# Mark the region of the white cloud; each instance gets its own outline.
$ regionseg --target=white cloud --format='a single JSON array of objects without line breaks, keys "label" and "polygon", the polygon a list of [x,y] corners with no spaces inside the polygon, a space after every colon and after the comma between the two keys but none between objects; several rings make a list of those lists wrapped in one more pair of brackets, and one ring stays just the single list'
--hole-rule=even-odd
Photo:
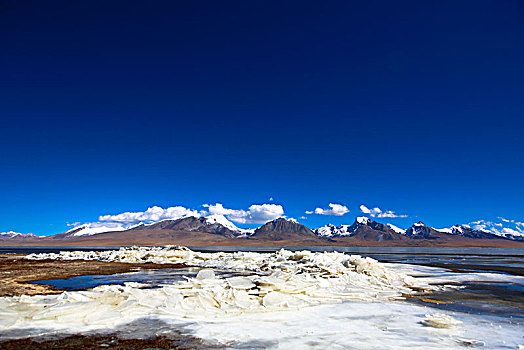
[{"label": "white cloud", "polygon": [[378,207],[376,208],[370,209],[372,208],[368,208],[364,205],[360,205],[360,209],[364,214],[368,214],[373,217],[374,217],[382,212]]},{"label": "white cloud", "polygon": [[248,210],[238,210],[225,208],[220,202],[213,205],[208,204],[202,205],[207,209],[210,214],[224,215],[230,220],[237,223],[246,224],[263,224],[267,222],[283,216],[285,211],[281,205],[271,204],[251,205]]},{"label": "white cloud", "polygon": [[[238,210],[226,208],[219,202],[213,205],[207,204],[202,205],[207,209],[200,211],[179,206],[164,208],[157,206],[153,206],[142,212],[126,212],[114,215],[103,215],[99,217],[99,223],[89,223],[89,225],[95,226],[99,224],[105,226],[109,224],[118,224],[127,227],[141,223],[149,224],[163,220],[176,220],[184,217],[195,216],[197,217],[216,214],[226,216],[228,219],[237,223],[250,224],[262,224],[280,217],[284,216],[284,210],[281,205],[271,204],[256,204],[252,205],[246,210]],[[81,224],[77,222],[69,225],[74,227]]]},{"label": "white cloud", "polygon": [[165,209],[158,206],[149,207],[145,212],[127,212],[115,215],[104,215],[99,217],[99,221],[108,222],[115,222],[132,225],[132,224],[145,223],[150,223],[168,219],[177,219],[189,216],[201,216],[198,211],[179,206],[171,207]]},{"label": "white cloud", "polygon": [[314,213],[320,215],[326,215],[341,216],[349,212],[349,209],[345,206],[340,204],[330,203],[329,204],[330,209],[317,208],[313,211],[307,211],[304,213],[308,214],[312,214]]},{"label": "white cloud", "polygon": [[372,217],[385,218],[406,218],[407,216],[408,215],[403,215],[395,214],[395,212],[391,211],[384,211],[377,207],[373,208],[369,208],[364,205],[360,205],[360,210],[365,214],[367,214]]},{"label": "white cloud", "polygon": [[406,218],[409,216],[405,215],[400,215],[396,214],[392,211],[386,211],[381,213],[377,216],[380,218]]}]

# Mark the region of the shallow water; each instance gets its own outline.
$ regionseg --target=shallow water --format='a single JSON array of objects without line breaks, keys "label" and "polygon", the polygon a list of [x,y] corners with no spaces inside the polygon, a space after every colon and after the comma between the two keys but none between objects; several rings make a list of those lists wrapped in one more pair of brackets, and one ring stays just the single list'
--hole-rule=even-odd
[{"label": "shallow water", "polygon": [[[53,286],[59,289],[69,291],[75,291],[91,289],[103,285],[123,285],[128,282],[132,282],[146,284],[151,288],[156,288],[168,284],[173,284],[184,281],[188,278],[195,278],[197,274],[201,269],[196,267],[192,268],[169,269],[144,269],[134,272],[106,275],[77,276],[65,279],[52,279],[28,282],[34,284],[41,284]],[[236,273],[225,271],[215,270],[215,274],[224,278],[242,275],[241,273]]]},{"label": "shallow water", "polygon": [[199,268],[185,268],[181,269],[168,269],[148,270],[146,269],[134,272],[106,275],[99,275],[77,276],[65,279],[52,279],[28,282],[35,284],[41,284],[53,286],[61,290],[74,291],[90,289],[102,285],[123,285],[127,282],[134,282],[147,284],[153,287],[157,287],[163,284],[170,284],[179,282],[185,280],[185,276],[194,278],[198,272]]}]

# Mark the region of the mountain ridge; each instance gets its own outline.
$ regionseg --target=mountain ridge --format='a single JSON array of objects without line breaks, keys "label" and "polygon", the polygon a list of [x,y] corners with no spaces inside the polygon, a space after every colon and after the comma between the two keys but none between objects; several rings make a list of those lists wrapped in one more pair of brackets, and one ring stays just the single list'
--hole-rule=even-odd
[{"label": "mountain ridge", "polygon": [[[55,245],[61,243],[68,245],[77,243],[78,245],[96,243],[103,245],[110,242],[115,245],[147,244],[222,245],[264,244],[269,245],[294,243],[296,245],[362,245],[369,244],[403,246],[414,246],[455,244],[509,246],[511,242],[522,241],[519,237],[508,238],[484,231],[474,229],[466,225],[455,225],[450,228],[438,229],[427,226],[421,221],[415,223],[406,230],[401,229],[391,224],[383,224],[366,217],[357,217],[352,225],[342,225],[336,226],[331,224],[312,230],[294,220],[281,217],[268,222],[254,230],[240,229],[222,215],[211,215],[206,217],[189,216],[173,220],[168,219],[149,224],[138,224],[129,228],[111,227],[111,231],[92,233],[98,230],[103,230],[103,227],[93,227],[82,225],[57,235],[39,238],[15,236],[1,241],[24,244],[38,240],[39,245]],[[80,232],[90,229],[89,234]]]}]

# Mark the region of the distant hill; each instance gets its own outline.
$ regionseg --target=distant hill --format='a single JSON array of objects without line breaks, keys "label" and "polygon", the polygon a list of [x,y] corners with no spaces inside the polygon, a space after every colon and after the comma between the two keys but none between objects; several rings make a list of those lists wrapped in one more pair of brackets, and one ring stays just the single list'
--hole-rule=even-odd
[{"label": "distant hill", "polygon": [[195,217],[187,217],[175,220],[165,220],[149,225],[143,225],[132,229],[136,231],[148,230],[146,231],[163,230],[194,232],[200,232],[221,235],[228,238],[234,238],[242,233],[240,229],[235,230],[231,226],[227,227],[222,223],[215,220],[212,221],[205,217]]},{"label": "distant hill", "polygon": [[0,240],[5,240],[12,241],[13,239],[17,240],[38,239],[39,239],[39,237],[31,233],[25,234],[19,233],[12,231],[8,231],[10,232],[0,232]]},{"label": "distant hill", "polygon": [[[501,236],[493,234],[492,232],[477,230],[473,229],[466,225],[455,225],[450,228],[437,230],[438,231],[450,234],[459,236],[472,238],[477,239],[489,239],[500,238]],[[503,238],[514,240],[522,240],[521,237],[515,236],[504,236]]]},{"label": "distant hill", "polygon": [[415,239],[436,239],[444,237],[449,234],[444,232],[438,231],[435,229],[426,226],[423,222],[419,221],[419,222],[415,223],[410,227],[406,230],[405,235],[410,238]]},{"label": "distant hill", "polygon": [[305,226],[294,221],[283,218],[279,218],[269,222],[254,231],[254,234],[249,237],[263,240],[276,241],[303,239],[309,238],[310,239],[319,239],[315,232]]}]

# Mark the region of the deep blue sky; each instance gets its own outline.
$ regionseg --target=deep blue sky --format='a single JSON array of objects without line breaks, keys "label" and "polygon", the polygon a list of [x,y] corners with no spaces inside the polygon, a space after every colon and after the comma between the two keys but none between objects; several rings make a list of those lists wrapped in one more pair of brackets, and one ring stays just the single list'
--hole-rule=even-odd
[{"label": "deep blue sky", "polygon": [[0,2],[0,230],[49,234],[65,231],[67,222],[96,220],[99,215],[143,210],[152,205],[200,208],[201,204],[220,202],[229,208],[246,209],[250,204],[274,202],[283,205],[287,215],[298,218],[305,212],[332,202],[347,205],[352,212],[342,217],[311,215],[300,221],[313,228],[329,222],[352,223],[361,203],[410,215],[408,219],[386,220],[404,227],[420,219],[436,227],[500,216],[524,220],[524,118],[524,1],[442,1],[251,1],[12,1]]}]

